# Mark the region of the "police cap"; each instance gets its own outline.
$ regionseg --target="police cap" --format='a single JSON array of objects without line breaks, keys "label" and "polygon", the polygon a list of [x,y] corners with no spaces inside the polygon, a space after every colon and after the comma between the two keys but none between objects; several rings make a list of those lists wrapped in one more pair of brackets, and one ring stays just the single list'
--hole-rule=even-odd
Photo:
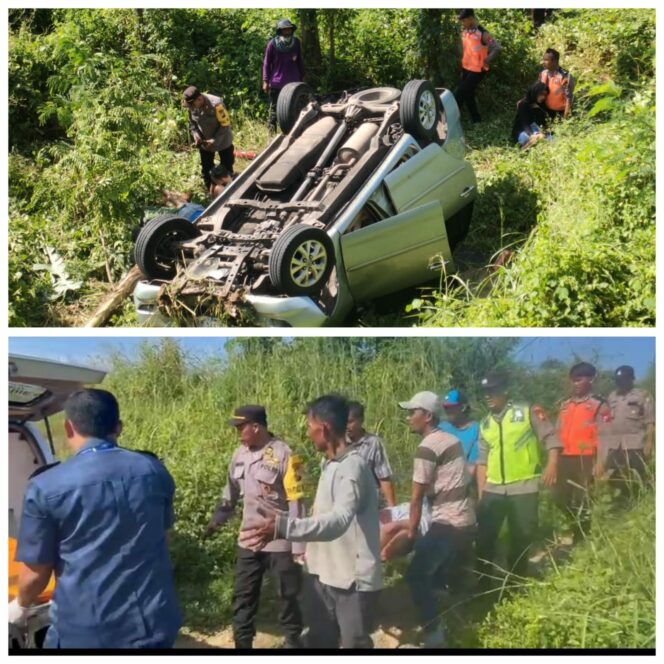
[{"label": "police cap", "polygon": [[233,426],[240,426],[246,423],[255,423],[267,427],[267,420],[266,411],[264,407],[260,405],[246,405],[235,409],[234,413],[232,418],[228,420],[229,424]]},{"label": "police cap", "polygon": [[635,378],[635,373],[633,367],[626,365],[622,365],[616,369],[615,374],[616,378],[627,377],[633,379]]},{"label": "police cap", "polygon": [[584,376],[585,377],[595,377],[597,372],[595,367],[591,364],[587,362],[581,362],[572,366],[570,370],[569,374],[571,378]]},{"label": "police cap", "polygon": [[193,101],[200,96],[201,92],[196,86],[188,86],[184,91],[183,95],[185,102],[189,103]]},{"label": "police cap", "polygon": [[508,380],[506,374],[502,372],[494,372],[486,375],[481,381],[481,388],[485,391],[499,391],[506,390],[508,384]]}]

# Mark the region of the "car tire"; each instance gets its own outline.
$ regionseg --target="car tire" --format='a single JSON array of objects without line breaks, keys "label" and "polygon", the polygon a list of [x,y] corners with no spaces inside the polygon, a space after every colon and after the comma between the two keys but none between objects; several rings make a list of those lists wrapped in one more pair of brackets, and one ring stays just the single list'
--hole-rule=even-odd
[{"label": "car tire", "polygon": [[287,229],[276,241],[269,258],[269,275],[274,287],[283,293],[294,296],[315,295],[319,293],[328,279],[334,264],[334,246],[331,239],[324,230],[303,224],[297,224]]},{"label": "car tire", "polygon": [[417,140],[431,141],[435,139],[441,107],[440,101],[432,83],[427,80],[411,80],[405,86],[401,94],[400,111],[400,120],[404,131],[410,134]]},{"label": "car tire", "polygon": [[298,82],[286,84],[281,90],[277,100],[276,111],[277,119],[280,129],[284,134],[288,134],[293,127],[301,112],[311,99],[312,92],[310,87],[306,83]]},{"label": "car tire", "polygon": [[446,221],[446,227],[449,245],[452,251],[466,238],[472,219],[474,204],[474,200],[456,213]]},{"label": "car tire", "polygon": [[161,215],[147,222],[140,232],[136,241],[134,252],[135,262],[143,274],[150,279],[169,279],[175,276],[178,255],[177,250],[177,243],[197,237],[201,233],[194,224],[184,218],[173,215]]}]

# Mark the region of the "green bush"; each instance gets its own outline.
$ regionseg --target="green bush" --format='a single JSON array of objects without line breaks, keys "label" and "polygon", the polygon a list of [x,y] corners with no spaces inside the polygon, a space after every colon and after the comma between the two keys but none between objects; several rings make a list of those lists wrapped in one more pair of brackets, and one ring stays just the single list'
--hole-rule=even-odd
[{"label": "green bush", "polygon": [[628,512],[617,515],[600,511],[595,516],[590,540],[574,550],[570,561],[565,566],[552,568],[542,582],[530,584],[510,600],[500,603],[479,629],[480,646],[486,648],[636,648],[655,648],[655,492],[648,492]]}]

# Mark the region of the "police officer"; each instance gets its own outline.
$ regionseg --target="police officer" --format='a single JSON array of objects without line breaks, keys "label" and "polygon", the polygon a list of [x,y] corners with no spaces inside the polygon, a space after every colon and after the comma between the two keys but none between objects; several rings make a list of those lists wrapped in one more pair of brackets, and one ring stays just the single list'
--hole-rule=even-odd
[{"label": "police officer", "polygon": [[31,606],[55,572],[56,582],[45,648],[172,648],[181,623],[167,547],[167,531],[172,527],[174,482],[162,463],[153,455],[119,447],[117,439],[121,431],[118,402],[110,392],[98,389],[84,389],[73,393],[65,404],[65,435],[74,455],[63,463],[39,470],[27,484],[16,559],[25,565],[20,577],[18,597],[10,604],[9,622],[22,625]]},{"label": "police officer", "polygon": [[462,26],[461,35],[463,51],[461,67],[461,78],[458,86],[454,93],[455,98],[460,109],[465,102],[467,106],[474,124],[481,122],[481,117],[477,107],[475,92],[477,87],[489,70],[489,65],[498,54],[502,48],[499,42],[479,24],[472,9],[463,9],[458,12],[457,17]]},{"label": "police officer", "polygon": [[617,368],[615,372],[616,389],[610,393],[607,399],[610,410],[610,420],[606,442],[602,447],[595,475],[602,476],[606,470],[613,471],[613,477],[619,480],[622,492],[628,492],[631,470],[636,471],[642,482],[649,476],[645,460],[651,457],[654,449],[654,405],[652,397],[645,390],[634,387],[635,375],[633,367],[624,365]]},{"label": "police officer", "polygon": [[562,402],[555,431],[563,447],[559,462],[558,478],[554,490],[554,497],[558,506],[574,518],[573,532],[575,540],[588,533],[590,528],[590,509],[589,492],[592,482],[599,437],[605,435],[606,424],[610,418],[610,408],[603,398],[592,393],[596,370],[594,366],[587,362],[580,362],[571,367],[569,375],[573,395]]},{"label": "police officer", "polygon": [[[478,510],[478,559],[493,562],[496,542],[503,523],[507,519],[510,537],[508,557],[508,570],[523,577],[527,571],[530,547],[535,539],[538,527],[538,501],[540,480],[547,486],[553,486],[556,481],[559,449],[561,447],[552,424],[540,406],[510,401],[508,394],[508,384],[506,374],[494,373],[484,378],[481,383],[489,413],[480,423],[479,455],[477,465],[478,492],[480,500]],[[542,471],[540,445],[545,445],[548,451],[548,462]],[[494,576],[497,569],[488,567],[487,573]]]},{"label": "police officer", "polygon": [[[276,510],[285,511],[296,517],[304,515],[303,496],[300,473],[300,459],[293,454],[286,443],[274,437],[268,430],[265,407],[258,405],[247,405],[236,409],[229,423],[237,429],[241,445],[232,456],[226,486],[207,530],[209,536],[226,523],[233,514],[237,502],[243,498],[242,531],[263,522],[259,510],[268,505]],[[263,575],[268,569],[276,577],[281,606],[279,619],[286,636],[285,647],[299,648],[302,628],[302,617],[298,601],[301,584],[301,567],[293,558],[304,553],[304,545],[299,543],[292,544],[284,539],[277,539],[260,550],[252,550],[243,545],[242,539],[238,542],[233,601],[233,633],[236,648],[251,649],[255,633],[254,620],[257,612]]]},{"label": "police officer", "polygon": [[188,108],[190,129],[195,146],[198,147],[201,161],[201,170],[207,192],[210,192],[212,182],[210,171],[215,167],[215,151],[219,154],[220,162],[232,177],[233,172],[234,156],[233,136],[230,117],[223,101],[220,97],[201,92],[196,86],[190,86],[185,89],[183,94],[184,102]]},{"label": "police officer", "polygon": [[388,506],[392,507],[396,506],[395,488],[392,479],[392,472],[383,441],[380,437],[375,434],[367,432],[364,428],[364,408],[362,404],[356,401],[350,401],[348,405],[349,409],[349,415],[347,429],[347,440],[349,449],[357,449],[360,455],[365,459]]}]

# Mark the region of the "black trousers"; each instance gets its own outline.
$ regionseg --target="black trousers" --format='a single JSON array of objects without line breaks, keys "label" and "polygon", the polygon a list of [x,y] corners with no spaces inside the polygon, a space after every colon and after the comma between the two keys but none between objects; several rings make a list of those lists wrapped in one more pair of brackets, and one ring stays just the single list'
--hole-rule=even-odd
[{"label": "black trousers", "polygon": [[606,462],[606,468],[612,472],[609,482],[620,491],[620,498],[624,500],[638,496],[644,484],[653,481],[642,450],[638,449],[625,450],[621,448],[609,451]]},{"label": "black trousers", "polygon": [[556,504],[560,509],[570,515],[573,521],[573,530],[576,537],[589,533],[591,521],[591,508],[590,493],[593,482],[593,470],[595,462],[595,455],[561,455],[559,459],[558,478],[553,491],[553,497]]},{"label": "black trousers", "polygon": [[463,68],[459,84],[454,93],[456,101],[460,110],[465,103],[473,121],[474,122],[481,122],[481,117],[477,107],[475,96],[476,88],[485,76],[484,72],[472,72]]},{"label": "black trousers", "polygon": [[281,89],[269,88],[268,96],[269,98],[269,111],[268,128],[272,131],[276,132],[277,128],[277,121],[276,108],[278,97],[280,93]]},{"label": "black trousers", "polygon": [[306,644],[307,648],[343,649],[354,648],[369,649],[373,648],[373,642],[370,635],[374,628],[378,592],[363,592],[353,589],[340,589],[321,583],[316,575],[307,575],[305,583],[306,587],[306,612],[309,631]]},{"label": "black trousers", "polygon": [[298,597],[301,587],[302,574],[301,567],[295,563],[290,552],[255,552],[238,547],[235,572],[235,581],[233,597],[233,633],[236,648],[248,649],[252,647],[255,630],[254,622],[258,607],[263,577],[266,571],[270,571],[276,581],[280,603],[279,620],[286,637],[286,644],[297,645],[302,631],[302,617]]},{"label": "black trousers", "polygon": [[[206,189],[209,191],[212,182],[210,172],[215,166],[215,153],[199,148],[201,164],[201,173],[205,183]],[[231,143],[229,147],[218,152],[220,163],[226,167],[231,175],[233,172],[233,167],[235,159],[234,154],[234,147]]]},{"label": "black trousers", "polygon": [[508,571],[520,576],[526,576],[528,567],[529,550],[536,538],[538,529],[538,492],[507,496],[499,494],[483,492],[478,509],[478,523],[477,552],[482,571],[491,576],[500,576],[500,570],[491,564],[495,558],[495,547],[503,522],[507,519],[509,530]]}]

